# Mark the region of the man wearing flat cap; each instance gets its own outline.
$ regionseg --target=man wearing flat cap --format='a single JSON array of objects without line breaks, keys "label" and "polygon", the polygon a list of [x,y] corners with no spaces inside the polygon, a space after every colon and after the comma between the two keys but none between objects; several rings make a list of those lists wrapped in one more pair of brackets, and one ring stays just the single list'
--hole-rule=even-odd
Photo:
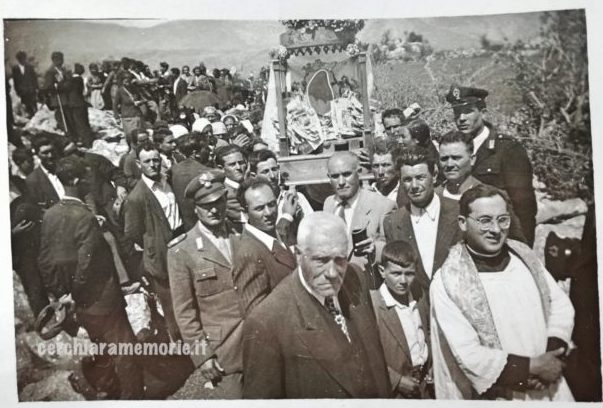
[{"label": "man wearing flat cap", "polygon": [[194,227],[168,244],[168,268],[175,315],[183,340],[191,346],[191,357],[196,369],[187,382],[173,397],[178,398],[242,398],[242,351],[241,340],[244,309],[241,305],[241,288],[247,290],[247,286],[233,284],[233,237],[226,221],[226,190],[223,183],[224,173],[217,170],[205,170],[189,183],[185,191],[185,196],[194,200],[198,221]]},{"label": "man wearing flat cap", "polygon": [[533,176],[532,167],[525,148],[517,141],[510,136],[499,134],[491,123],[487,122],[484,118],[486,107],[485,99],[488,95],[488,91],[483,89],[459,86],[453,83],[445,99],[450,103],[454,113],[455,122],[459,131],[466,135],[472,141],[474,146],[473,155],[475,160],[472,170],[472,176],[484,183],[497,187],[506,191],[510,198],[515,212],[521,224],[522,229],[529,245],[533,245],[535,229],[537,206],[532,180]]}]

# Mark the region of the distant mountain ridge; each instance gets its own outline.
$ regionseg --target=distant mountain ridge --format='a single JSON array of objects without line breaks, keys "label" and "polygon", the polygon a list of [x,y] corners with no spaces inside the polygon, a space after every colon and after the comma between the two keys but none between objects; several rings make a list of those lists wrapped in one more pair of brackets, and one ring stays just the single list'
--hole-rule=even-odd
[{"label": "distant mountain ridge", "polygon": [[[208,68],[236,66],[239,71],[256,72],[269,62],[268,52],[272,48],[278,46],[279,36],[285,29],[278,21],[242,20],[173,20],[148,28],[129,27],[113,23],[111,19],[104,22],[80,20],[4,20],[6,57],[13,65],[16,52],[22,49],[37,58],[39,71],[49,66],[49,56],[52,51],[61,50],[65,55],[67,64],[71,65],[75,62],[86,64],[108,58],[118,59],[126,55],[145,61],[154,69],[164,60],[175,66],[189,65],[193,66],[203,61]],[[436,50],[479,47],[480,36],[486,34],[490,40],[501,41],[505,37],[512,41],[519,39],[526,41],[538,35],[540,26],[539,13],[501,15],[399,19],[377,19],[367,20],[365,27],[358,36],[362,41],[377,43],[386,30],[391,30],[393,37],[404,37],[404,32],[413,31],[424,36]]]}]

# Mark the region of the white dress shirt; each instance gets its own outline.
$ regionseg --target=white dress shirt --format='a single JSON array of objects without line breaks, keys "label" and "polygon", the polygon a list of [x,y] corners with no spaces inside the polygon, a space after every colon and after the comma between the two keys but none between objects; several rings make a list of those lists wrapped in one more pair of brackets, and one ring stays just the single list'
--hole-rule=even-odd
[{"label": "white dress shirt", "polygon": [[56,174],[49,173],[47,169],[41,164],[40,163],[40,167],[49,180],[51,184],[55,190],[60,199],[64,198],[65,192],[64,187]]},{"label": "white dress shirt", "polygon": [[438,225],[440,212],[440,200],[437,194],[434,194],[431,203],[424,208],[419,208],[411,204],[411,211],[410,218],[423,266],[427,275],[431,278],[433,267]]},{"label": "white dress shirt", "polygon": [[150,179],[143,174],[141,177],[144,183],[146,184],[158,201],[165,215],[172,230],[173,231],[179,227],[182,223],[174,193],[163,175],[160,181],[155,181]]},{"label": "white dress shirt", "polygon": [[385,305],[389,308],[394,307],[406,338],[410,353],[413,366],[421,366],[428,360],[428,348],[426,344],[424,331],[420,315],[417,306],[417,302],[409,295],[409,302],[408,307],[395,300],[384,282],[379,289],[380,294],[384,301]]},{"label": "white dress shirt", "polygon": [[247,222],[244,227],[246,231],[253,235],[255,237],[270,251],[272,251],[274,246],[277,245],[281,247],[281,249],[289,249],[285,245],[275,238],[253,226]]},{"label": "white dress shirt", "polygon": [[482,144],[486,141],[489,136],[489,130],[487,126],[484,126],[482,131],[477,136],[473,138],[473,142],[474,146],[473,153],[475,155]]}]

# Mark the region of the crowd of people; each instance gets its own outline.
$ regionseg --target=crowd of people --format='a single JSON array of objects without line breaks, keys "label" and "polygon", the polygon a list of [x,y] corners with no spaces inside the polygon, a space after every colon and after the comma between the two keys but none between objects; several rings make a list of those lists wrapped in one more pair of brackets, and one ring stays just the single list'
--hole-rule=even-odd
[{"label": "crowd of people", "polygon": [[[216,71],[209,77],[202,66],[190,74],[162,63],[158,77],[145,73],[144,65],[124,58],[105,79],[91,67],[86,87],[101,94],[79,108],[63,96],[81,82],[81,68],[68,75],[62,68],[62,53],[52,53],[52,66],[44,77],[49,106],[64,117],[67,137],[46,134],[31,136],[31,149],[19,145],[11,155],[19,170],[10,176],[13,266],[21,280],[35,316],[67,304],[74,306],[77,323],[98,343],[180,342],[198,350],[189,356],[156,360],[146,356],[97,354],[88,361],[87,374],[70,376],[73,387],[92,399],[195,398],[351,398],[601,400],[600,357],[598,338],[598,298],[579,301],[563,292],[533,251],[537,209],[531,164],[524,147],[485,120],[487,90],[452,85],[446,98],[458,127],[434,144],[428,123],[405,109],[389,108],[381,114],[386,137],[377,139],[370,150],[333,152],[323,172],[333,192],[322,202],[283,182],[279,156],[262,141],[257,121],[250,119],[248,101],[229,100],[226,106],[210,106],[195,115],[178,113],[178,99],[192,88],[219,92],[218,79],[230,80],[228,72]],[[129,147],[118,166],[86,149],[94,137],[81,123],[89,105],[109,102],[119,118]],[[151,298],[153,329],[135,333],[125,307],[129,295],[143,291]],[[176,100],[175,105],[143,96],[146,82],[165,87]],[[579,279],[596,275],[596,260],[577,265]],[[26,107],[30,100],[15,79],[15,88]],[[373,172],[374,183],[360,181],[360,172]],[[101,97],[110,86],[110,101]],[[584,238],[594,243],[593,229]],[[29,72],[19,64],[14,72]]]}]

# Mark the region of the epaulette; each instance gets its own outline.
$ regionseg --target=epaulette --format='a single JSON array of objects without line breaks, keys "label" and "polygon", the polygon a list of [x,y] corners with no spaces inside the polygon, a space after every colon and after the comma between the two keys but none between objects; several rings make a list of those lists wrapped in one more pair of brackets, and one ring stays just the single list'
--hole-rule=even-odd
[{"label": "epaulette", "polygon": [[168,242],[167,247],[170,248],[174,247],[176,245],[186,239],[187,235],[188,234],[184,233],[182,234]]}]

